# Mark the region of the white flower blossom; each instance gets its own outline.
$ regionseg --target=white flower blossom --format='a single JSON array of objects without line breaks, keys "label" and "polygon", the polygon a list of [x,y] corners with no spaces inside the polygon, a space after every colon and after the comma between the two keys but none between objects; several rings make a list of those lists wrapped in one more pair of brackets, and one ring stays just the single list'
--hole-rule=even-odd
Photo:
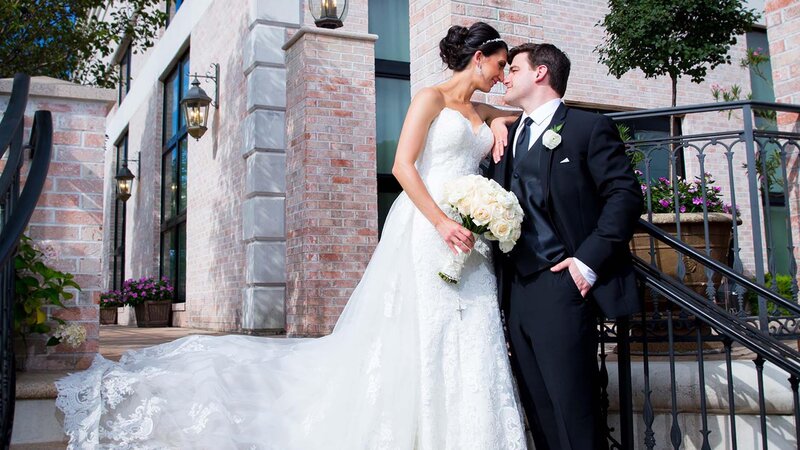
[{"label": "white flower blossom", "polygon": [[73,323],[69,324],[63,324],[58,326],[53,336],[61,341],[74,348],[76,348],[83,344],[86,340],[87,334],[86,328],[78,324]]}]

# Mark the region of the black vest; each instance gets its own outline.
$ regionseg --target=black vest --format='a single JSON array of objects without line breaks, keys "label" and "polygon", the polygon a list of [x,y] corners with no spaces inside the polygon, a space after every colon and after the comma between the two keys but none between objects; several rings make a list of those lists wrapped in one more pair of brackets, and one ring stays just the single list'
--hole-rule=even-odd
[{"label": "black vest", "polygon": [[[524,236],[525,246],[533,250],[532,254],[536,261],[537,271],[548,269],[563,259],[566,255],[566,249],[557,236],[545,208],[545,201],[540,166],[540,161],[548,159],[543,157],[544,148],[541,135],[531,148],[526,152],[517,151],[512,164],[508,164],[510,175],[506,177],[507,189],[511,190],[518,198],[528,216],[523,219],[532,221],[533,225]],[[512,261],[518,257],[519,252],[512,251],[511,255]],[[530,254],[524,256],[531,258]]]}]

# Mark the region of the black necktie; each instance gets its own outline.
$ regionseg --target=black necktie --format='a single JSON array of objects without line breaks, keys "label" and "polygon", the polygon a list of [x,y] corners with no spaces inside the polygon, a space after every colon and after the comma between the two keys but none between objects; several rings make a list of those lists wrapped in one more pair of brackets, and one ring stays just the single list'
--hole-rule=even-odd
[{"label": "black necktie", "polygon": [[532,118],[528,117],[524,120],[522,128],[516,142],[514,160],[518,160],[522,158],[528,150],[529,148],[530,126],[533,122]]}]

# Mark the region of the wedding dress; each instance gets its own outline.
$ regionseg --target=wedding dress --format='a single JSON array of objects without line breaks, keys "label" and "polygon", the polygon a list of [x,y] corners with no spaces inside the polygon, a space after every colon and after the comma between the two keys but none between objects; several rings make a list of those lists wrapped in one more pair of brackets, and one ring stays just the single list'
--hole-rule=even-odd
[{"label": "wedding dress", "polygon": [[[168,448],[303,450],[324,449],[460,450],[525,449],[525,438],[499,317],[495,279],[490,261],[475,252],[469,257],[458,285],[447,284],[436,275],[451,253],[442,238],[403,192],[395,202],[387,218],[380,241],[363,276],[330,335],[315,339],[269,338],[246,336],[191,336],[150,348],[127,352],[117,364],[98,356],[90,368],[58,380],[57,407],[63,411],[71,448],[157,449]],[[445,108],[432,122],[417,168],[433,199],[441,198],[444,181],[475,172],[493,143],[492,133],[485,124],[476,129],[456,110]]]}]

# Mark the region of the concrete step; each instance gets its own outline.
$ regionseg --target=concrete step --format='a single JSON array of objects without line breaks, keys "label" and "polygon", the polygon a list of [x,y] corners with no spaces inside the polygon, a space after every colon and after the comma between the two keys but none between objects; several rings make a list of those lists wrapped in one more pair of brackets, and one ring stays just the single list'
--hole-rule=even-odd
[{"label": "concrete step", "polygon": [[45,443],[21,444],[13,444],[10,446],[10,450],[66,450],[66,443],[62,442],[47,442]]},{"label": "concrete step", "polygon": [[45,450],[66,448],[67,438],[63,431],[63,415],[56,409],[55,402],[57,393],[54,382],[58,379],[66,375],[66,372],[50,372],[44,373],[22,372],[17,374],[15,414],[11,442],[11,449],[26,450],[40,449]]}]

